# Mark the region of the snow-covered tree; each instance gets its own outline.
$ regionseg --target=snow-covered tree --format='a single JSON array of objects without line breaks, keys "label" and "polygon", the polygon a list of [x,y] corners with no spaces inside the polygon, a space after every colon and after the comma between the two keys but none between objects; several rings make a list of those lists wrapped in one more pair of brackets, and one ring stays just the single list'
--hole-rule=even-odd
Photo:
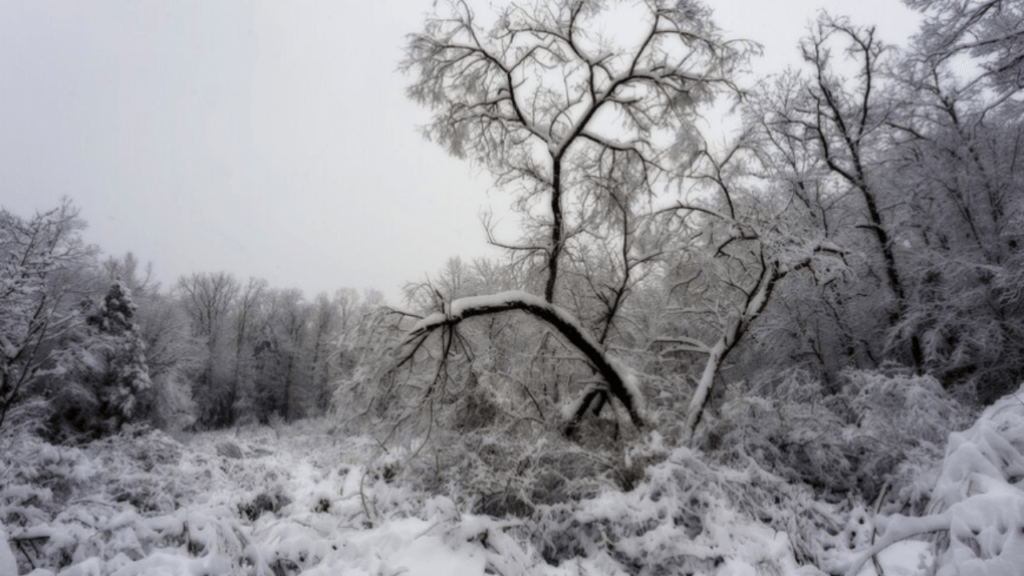
[{"label": "snow-covered tree", "polygon": [[754,324],[773,302],[783,280],[797,274],[809,276],[817,283],[827,281],[845,267],[845,250],[834,243],[807,215],[806,210],[773,180],[765,165],[762,144],[749,132],[742,134],[733,145],[719,152],[703,148],[692,161],[691,173],[695,182],[678,202],[662,211],[666,219],[663,225],[673,231],[672,242],[665,247],[667,254],[662,278],[666,294],[661,326],[652,342],[662,354],[696,353],[703,361],[684,417],[683,437],[691,437],[710,399],[713,385],[719,379],[726,360],[754,328]]},{"label": "snow-covered tree", "polygon": [[139,413],[142,397],[151,387],[151,383],[145,353],[146,348],[139,328],[135,321],[136,307],[127,284],[121,281],[114,281],[108,292],[86,319],[86,323],[97,332],[101,342],[94,344],[102,348],[106,374],[102,375],[98,393],[101,400],[101,412],[111,417],[119,424],[130,420]]},{"label": "snow-covered tree", "polygon": [[[878,354],[863,344],[866,340],[884,342],[884,332],[905,319],[910,284],[904,253],[905,239],[900,228],[899,199],[889,197],[888,170],[884,163],[890,115],[895,103],[886,81],[886,59],[892,51],[877,38],[874,28],[854,25],[846,19],[821,14],[799,46],[809,71],[783,78],[770,89],[775,95],[761,99],[761,127],[772,149],[774,160],[788,167],[789,187],[797,186],[800,192],[793,197],[807,204],[822,228],[853,252],[864,254],[863,265],[853,269],[863,281],[860,287],[846,294],[845,305],[864,305],[865,294],[885,321],[874,334],[851,333],[843,314],[837,314],[832,325],[841,335],[851,356]],[[917,334],[908,334],[904,347],[886,350],[888,357],[920,367],[923,361],[920,339]],[[839,62],[839,50],[854,63]],[[826,305],[836,297],[828,296],[819,300]],[[842,70],[852,68],[853,73],[848,76]]]},{"label": "snow-covered tree", "polygon": [[197,408],[192,398],[192,375],[201,370],[205,355],[205,344],[193,336],[187,315],[173,296],[162,293],[152,293],[147,296],[136,314],[136,320],[146,347],[146,360],[153,386],[151,411],[148,418],[155,426],[168,430],[182,429],[193,424],[197,416]]},{"label": "snow-covered tree", "polygon": [[306,416],[315,399],[310,389],[310,351],[307,346],[311,314],[311,307],[305,302],[301,291],[296,289],[277,289],[269,292],[259,313],[258,338],[255,350],[256,372],[256,414],[262,421],[274,414],[287,420]]},{"label": "snow-covered tree", "polygon": [[308,386],[312,399],[310,410],[316,414],[322,414],[330,405],[330,351],[332,343],[338,338],[341,327],[341,311],[336,301],[329,297],[327,293],[321,293],[316,296],[310,310],[308,343],[309,351],[309,381]]},{"label": "snow-covered tree", "polygon": [[[586,227],[618,218],[618,206],[630,205],[650,195],[668,170],[669,145],[676,132],[692,124],[701,106],[723,92],[736,90],[732,75],[751,49],[750,44],[723,40],[711,20],[709,8],[696,1],[676,2],[653,0],[632,4],[583,0],[557,0],[505,7],[482,14],[468,1],[445,1],[444,10],[428,18],[423,32],[411,35],[402,69],[416,74],[408,96],[434,110],[433,120],[423,133],[454,155],[476,161],[494,174],[500,186],[516,194],[515,207],[526,217],[528,235],[520,245],[506,246],[535,261],[544,278],[543,293],[549,303],[556,300],[556,289],[566,244]],[[642,23],[639,31],[607,37],[598,31],[610,17]]]},{"label": "snow-covered tree", "polygon": [[200,373],[194,380],[193,396],[202,412],[199,419],[200,425],[221,426],[230,425],[233,421],[233,412],[237,388],[232,376],[231,364],[232,348],[230,340],[230,313],[239,291],[239,283],[232,275],[223,272],[213,273],[196,273],[179,279],[176,288],[181,304],[189,317],[192,335],[205,343],[206,351]]},{"label": "snow-covered tree", "polygon": [[247,420],[247,415],[254,416],[256,398],[257,364],[255,355],[256,347],[261,337],[261,310],[265,305],[271,291],[266,280],[254,278],[250,279],[241,287],[230,311],[234,368],[230,383],[227,401],[232,403],[232,421],[239,419]]},{"label": "snow-covered tree", "polygon": [[956,67],[956,75],[943,75],[943,79],[958,93],[988,91],[993,104],[1003,102],[1024,90],[1024,38],[1021,31],[1024,26],[1024,5],[1018,0],[903,0],[906,5],[922,12],[926,16],[915,41],[918,49],[917,56],[924,56],[922,62],[932,69],[947,69],[951,66]]},{"label": "snow-covered tree", "polygon": [[[712,22],[709,8],[698,2],[649,1],[638,3],[562,0],[510,6],[486,12],[467,1],[447,2],[437,15],[428,17],[424,31],[411,36],[402,69],[415,74],[408,96],[435,111],[425,135],[454,155],[474,161],[492,171],[500,187],[515,194],[514,208],[523,216],[525,238],[514,244],[498,241],[488,225],[489,240],[511,252],[515,268],[530,267],[536,279],[521,287],[544,293],[542,300],[520,291],[501,292],[492,298],[460,281],[464,267],[447,270],[445,291],[434,290],[436,314],[427,316],[408,337],[401,358],[413,361],[431,334],[441,334],[441,364],[432,380],[444,385],[448,354],[463,355],[458,324],[468,319],[525,311],[544,327],[534,331],[537,357],[565,350],[591,374],[575,376],[584,400],[571,410],[569,430],[574,428],[594,398],[616,398],[634,423],[641,425],[641,399],[634,393],[632,373],[608,352],[630,295],[659,251],[649,203],[676,176],[677,154],[692,154],[692,138],[687,137],[702,107],[722,94],[738,94],[733,73],[757,47],[747,42],[725,40]],[[600,30],[614,18],[638,23],[631,31],[608,36]],[[510,378],[509,385],[529,391],[530,385]]]},{"label": "snow-covered tree", "polygon": [[80,234],[84,224],[71,202],[65,198],[58,207],[26,219],[0,209],[0,426],[9,411],[37,381],[52,372],[60,340],[81,323],[81,313],[69,302],[79,288],[80,273],[91,260],[94,250],[83,243]]},{"label": "snow-covered tree", "polygon": [[91,438],[117,432],[126,422],[151,420],[155,412],[153,388],[145,355],[146,346],[141,330],[135,321],[137,308],[126,282],[113,281],[104,297],[83,302],[82,309],[84,323],[65,337],[57,354],[56,364],[59,368],[46,390],[53,411],[48,429],[52,437],[62,439]]},{"label": "snow-covered tree", "polygon": [[1022,126],[1020,41],[1021,3],[1020,2],[914,2],[910,4],[926,10],[926,20],[899,69],[902,106],[892,117],[892,187],[909,199],[906,219],[915,249],[911,261],[914,289],[908,296],[908,314],[890,337],[903,342],[912,334],[921,334],[925,366],[949,386],[967,385],[986,403],[1017,386],[1016,374],[1024,367],[1024,357],[1016,344],[1022,337],[1020,284],[1024,262],[1020,224],[1024,214],[1021,140]]}]

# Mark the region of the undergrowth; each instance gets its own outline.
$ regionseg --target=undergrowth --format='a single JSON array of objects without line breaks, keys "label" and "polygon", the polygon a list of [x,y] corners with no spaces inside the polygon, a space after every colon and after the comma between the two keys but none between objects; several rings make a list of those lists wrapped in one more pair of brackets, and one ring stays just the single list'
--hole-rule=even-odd
[{"label": "undergrowth", "polygon": [[392,574],[431,558],[462,573],[527,574],[813,574],[820,565],[842,566],[854,551],[870,546],[882,518],[897,512],[912,515],[926,507],[942,468],[941,457],[946,435],[969,416],[931,380],[910,375],[850,372],[840,394],[821,394],[819,384],[799,372],[760,382],[742,395],[732,395],[705,425],[697,448],[680,447],[672,437],[616,425],[613,411],[586,420],[574,442],[532,420],[514,417],[506,405],[479,393],[443,416],[428,438],[398,434],[380,420],[377,437],[357,433],[367,425],[340,416],[295,423],[171,437],[157,430],[130,428],[117,435],[77,447],[51,445],[36,436],[28,410],[2,432],[0,515],[23,573],[39,568],[51,573],[132,575],[149,573],[278,575],[343,573]]}]

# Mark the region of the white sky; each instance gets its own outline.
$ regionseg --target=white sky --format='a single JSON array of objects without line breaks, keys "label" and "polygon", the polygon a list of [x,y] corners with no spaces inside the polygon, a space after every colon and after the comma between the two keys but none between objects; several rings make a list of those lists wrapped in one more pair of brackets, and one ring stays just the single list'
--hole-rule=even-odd
[{"label": "white sky", "polygon": [[[153,0],[0,0],[0,206],[24,216],[52,207],[66,194],[77,204],[89,226],[85,238],[112,255],[132,251],[142,262],[152,261],[157,278],[167,287],[181,274],[226,270],[240,278],[265,277],[276,288],[302,288],[308,296],[342,287],[377,288],[397,303],[402,285],[436,272],[450,256],[499,255],[487,244],[477,215],[488,206],[501,213],[512,199],[491,187],[490,177],[423,140],[415,130],[429,115],[403,96],[408,80],[397,71],[406,34],[419,30],[433,0]],[[876,24],[881,39],[900,43],[916,29],[916,16],[896,0],[823,1],[819,0],[712,0],[718,24],[731,35],[755,40],[765,45],[765,59],[754,68],[767,71],[797,63],[796,43],[819,8],[850,16],[858,24]]]}]

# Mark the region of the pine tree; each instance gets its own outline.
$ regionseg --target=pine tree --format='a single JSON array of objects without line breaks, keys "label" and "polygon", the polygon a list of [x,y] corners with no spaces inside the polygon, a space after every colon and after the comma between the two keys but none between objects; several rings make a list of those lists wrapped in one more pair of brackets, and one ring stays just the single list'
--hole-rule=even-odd
[{"label": "pine tree", "polygon": [[87,324],[96,330],[97,342],[105,359],[105,369],[98,380],[97,394],[105,420],[112,420],[118,428],[124,423],[142,414],[140,401],[151,386],[145,355],[145,345],[138,326],[133,319],[137,308],[132,300],[130,288],[118,278],[111,286],[106,295],[87,319]]}]

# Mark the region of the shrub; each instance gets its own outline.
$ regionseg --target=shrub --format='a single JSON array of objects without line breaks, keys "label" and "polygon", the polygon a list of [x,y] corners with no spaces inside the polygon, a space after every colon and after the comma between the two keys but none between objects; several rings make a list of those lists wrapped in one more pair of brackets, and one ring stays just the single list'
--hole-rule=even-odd
[{"label": "shrub", "polygon": [[749,392],[726,401],[719,414],[704,430],[701,445],[711,455],[724,462],[741,462],[750,456],[762,467],[792,481],[805,482],[824,498],[837,501],[851,497],[874,501],[883,495],[887,511],[921,509],[929,490],[917,483],[939,464],[948,433],[968,426],[972,411],[951,397],[933,377],[894,372],[847,371],[842,377],[840,392],[829,394],[819,381],[800,370],[790,370],[758,380]]}]

